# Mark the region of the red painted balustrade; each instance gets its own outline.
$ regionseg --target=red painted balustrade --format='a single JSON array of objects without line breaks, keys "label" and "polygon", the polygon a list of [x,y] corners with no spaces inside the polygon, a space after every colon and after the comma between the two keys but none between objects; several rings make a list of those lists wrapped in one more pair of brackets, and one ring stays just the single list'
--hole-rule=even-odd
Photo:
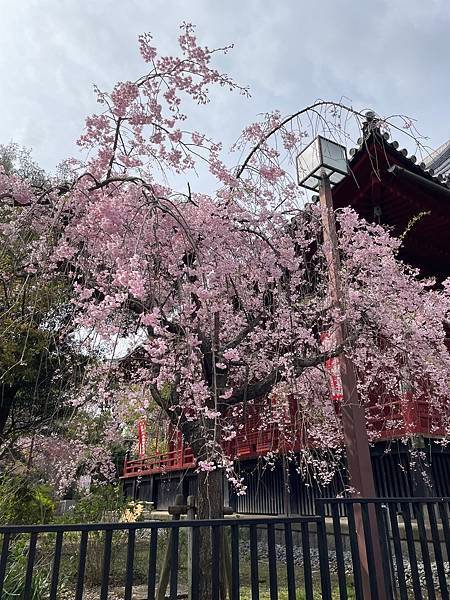
[{"label": "red painted balustrade", "polygon": [[[444,434],[444,416],[449,409],[440,411],[429,403],[425,397],[418,400],[412,400],[409,394],[404,394],[402,398],[385,398],[382,403],[374,400],[367,409],[367,422],[370,441],[386,441],[414,435],[437,438]],[[254,405],[247,408],[245,416],[236,436],[230,441],[222,442],[226,455],[240,460],[264,456],[271,451],[278,452],[297,451],[306,445],[313,445],[296,431],[295,424],[296,406],[293,400],[290,407],[290,414],[285,421],[286,436],[282,434],[277,422],[261,427],[260,407]],[[183,443],[181,434],[172,428],[169,432],[168,451],[158,452],[150,456],[125,461],[123,475],[126,478],[195,468],[195,461],[191,449]],[[335,398],[337,412],[339,413],[339,399]]]}]

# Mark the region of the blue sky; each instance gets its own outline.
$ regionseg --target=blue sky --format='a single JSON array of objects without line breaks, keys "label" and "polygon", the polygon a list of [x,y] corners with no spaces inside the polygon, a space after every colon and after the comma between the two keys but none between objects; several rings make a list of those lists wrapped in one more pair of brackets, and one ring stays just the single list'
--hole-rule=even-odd
[{"label": "blue sky", "polygon": [[74,142],[81,129],[84,117],[98,108],[91,88],[94,82],[106,90],[119,80],[133,79],[141,74],[143,65],[137,51],[137,36],[144,31],[152,31],[158,46],[166,53],[173,51],[180,23],[186,19],[197,24],[198,39],[212,47],[234,42],[235,50],[220,60],[220,67],[251,88],[252,98],[248,100],[222,91],[214,95],[214,102],[196,113],[197,127],[230,145],[237,137],[241,129],[259,113],[275,109],[290,113],[317,99],[336,100],[346,96],[357,108],[372,108],[384,115],[402,113],[417,119],[419,130],[430,138],[429,145],[435,147],[450,138],[449,102],[450,94],[450,2],[446,0],[326,0],[312,2],[300,0],[73,0],[0,0],[0,111],[1,115],[0,144],[13,140],[32,149],[37,162],[50,171],[60,160],[76,152]]}]

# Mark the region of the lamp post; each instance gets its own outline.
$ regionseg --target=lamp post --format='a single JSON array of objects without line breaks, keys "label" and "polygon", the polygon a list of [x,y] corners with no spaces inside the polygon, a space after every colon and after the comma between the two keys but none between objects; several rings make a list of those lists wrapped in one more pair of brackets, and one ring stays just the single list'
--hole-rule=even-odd
[{"label": "lamp post", "polygon": [[[334,307],[343,310],[344,304],[341,290],[340,271],[340,262],[331,187],[343,179],[348,172],[346,153],[345,147],[319,136],[297,157],[299,185],[319,192],[325,254],[328,270],[330,296]],[[338,357],[343,399],[342,406],[342,422],[347,455],[347,463],[352,487],[357,495],[365,497],[374,497],[375,491],[365,419],[364,409],[359,400],[356,384],[355,369],[350,359],[343,353]],[[339,325],[333,334],[333,340],[338,346],[343,344],[347,338],[347,326],[345,322]]]},{"label": "lamp post", "polygon": [[[342,180],[348,172],[346,148],[319,135],[303,151],[297,159],[298,182],[300,186],[319,192],[321,214],[324,242],[324,248],[328,271],[330,294],[333,305],[340,310],[344,309],[344,302],[342,294],[340,276],[340,264],[331,186]],[[337,358],[342,389],[342,403],[341,414],[348,470],[353,496],[358,497],[375,498],[375,488],[365,418],[365,412],[358,395],[355,368],[351,360],[342,352]],[[361,512],[359,509],[355,513],[360,559],[363,571],[364,598],[370,598],[369,577],[366,548]],[[372,509],[370,519],[373,551],[379,592],[378,598],[383,599],[384,583],[382,569],[382,560],[376,518]],[[340,347],[348,337],[348,328],[345,321],[339,324],[333,334],[333,342]]]}]

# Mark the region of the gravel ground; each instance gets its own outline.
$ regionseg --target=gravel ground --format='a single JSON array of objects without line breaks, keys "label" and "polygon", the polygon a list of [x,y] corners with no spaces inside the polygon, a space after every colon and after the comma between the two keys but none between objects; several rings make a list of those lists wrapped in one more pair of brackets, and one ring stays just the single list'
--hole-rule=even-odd
[{"label": "gravel ground", "polygon": [[[319,558],[319,554],[317,549],[311,547],[310,552],[310,556],[312,571],[320,571]],[[303,565],[303,553],[302,548],[298,546],[293,546],[294,563],[297,567]],[[264,561],[268,560],[268,550],[266,542],[258,542],[258,556],[260,560]],[[278,543],[275,547],[277,561],[284,564],[286,561],[285,546]],[[242,558],[246,558],[250,556],[250,547],[249,542],[240,542],[240,553]],[[331,573],[337,572],[336,553],[330,550],[328,555],[329,557],[330,569]],[[344,551],[344,559],[346,567],[346,571],[352,572],[351,559],[351,553],[348,551]]]},{"label": "gravel ground", "polygon": [[[313,572],[320,572],[319,554],[317,549],[311,547],[310,552],[311,567]],[[350,575],[354,572],[351,555],[350,551],[344,550],[343,553],[346,573]],[[302,548],[298,546],[293,546],[294,565],[299,566],[303,566],[303,553]],[[330,571],[332,575],[337,573],[337,567],[336,552],[329,549],[328,556],[330,567]],[[265,561],[268,559],[268,550],[266,542],[258,542],[258,556],[260,560]],[[285,547],[278,543],[275,547],[277,560],[281,563],[286,563]],[[422,587],[426,589],[426,580],[423,562],[417,559],[419,576]],[[247,558],[250,556],[250,547],[249,542],[241,542],[240,547],[241,558]],[[404,562],[405,578],[408,584],[412,581],[411,572],[411,567],[405,555],[403,562]],[[438,589],[439,583],[437,572],[437,566],[435,561],[431,561],[431,568],[436,589]],[[444,562],[445,574],[447,581],[450,581],[450,566],[449,562]],[[394,576],[397,577],[395,559],[394,557]]]}]

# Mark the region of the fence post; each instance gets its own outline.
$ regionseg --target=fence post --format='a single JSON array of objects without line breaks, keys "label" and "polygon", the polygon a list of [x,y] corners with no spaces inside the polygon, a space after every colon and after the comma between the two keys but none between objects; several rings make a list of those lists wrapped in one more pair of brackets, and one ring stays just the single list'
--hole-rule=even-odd
[{"label": "fence post", "polygon": [[[165,596],[168,585],[171,572],[172,563],[171,558],[172,546],[173,530],[170,529],[168,537],[168,541],[165,555],[162,568],[156,596],[157,600],[165,600]],[[172,515],[172,520],[180,520],[181,514],[186,511],[187,508],[184,504],[184,497],[181,495],[177,495],[175,499],[175,504],[173,507],[169,507],[169,511]]]},{"label": "fence post", "polygon": [[317,532],[319,556],[320,572],[322,592],[322,600],[332,600],[331,590],[330,569],[329,565],[328,546],[324,504],[320,499],[316,499],[316,512],[319,519],[317,522]]},{"label": "fence post", "polygon": [[349,499],[352,507],[353,513],[361,573],[361,582],[364,599],[379,600],[387,600],[388,596],[388,591],[385,585],[385,570],[383,564],[383,556],[381,550],[381,542],[380,538],[381,532],[379,531],[374,502],[364,503],[364,498],[355,496]]},{"label": "fence post", "polygon": [[[191,600],[192,595],[193,571],[193,528],[187,528],[187,566],[188,588],[188,596],[189,600]],[[195,496],[189,495],[187,498],[187,521],[196,519],[196,509]]]}]

